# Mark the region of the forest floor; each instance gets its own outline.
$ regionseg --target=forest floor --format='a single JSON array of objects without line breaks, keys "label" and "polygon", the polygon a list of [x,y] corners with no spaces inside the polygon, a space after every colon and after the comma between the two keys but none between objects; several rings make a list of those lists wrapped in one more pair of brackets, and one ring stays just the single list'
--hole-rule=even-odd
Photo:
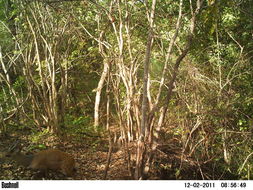
[{"label": "forest floor", "polygon": [[[105,168],[107,161],[107,154],[108,154],[106,150],[98,150],[98,147],[91,147],[84,142],[80,143],[74,143],[63,141],[55,137],[47,138],[45,143],[48,147],[52,148],[56,148],[63,151],[68,153],[74,156],[76,163],[76,172],[74,178],[69,178],[58,172],[53,171],[49,171],[48,176],[44,177],[36,176],[36,172],[19,165],[11,158],[5,157],[5,154],[17,138],[20,140],[21,139],[23,149],[26,149],[29,144],[25,136],[11,136],[7,138],[1,138],[0,145],[0,179],[18,179],[22,180],[33,179],[65,179],[88,180],[99,180],[103,179]],[[107,179],[113,180],[114,179],[122,179],[126,177],[127,170],[126,165],[124,161],[124,153],[120,150],[112,154],[110,167],[107,175]]]},{"label": "forest floor", "polygon": [[[57,180],[62,179],[89,180],[103,180],[107,163],[108,149],[106,140],[93,144],[89,141],[85,139],[77,143],[69,139],[61,139],[51,136],[43,138],[43,142],[39,142],[49,148],[56,148],[74,156],[76,163],[76,173],[73,179],[65,176],[61,172],[49,171],[48,176],[39,176],[37,171],[34,171],[19,165],[13,159],[3,156],[18,138],[21,142],[23,153],[27,153],[27,150],[31,149],[31,140],[29,140],[27,135],[19,136],[21,135],[12,135],[7,138],[1,138],[0,145],[0,179],[10,180],[49,179]],[[231,179],[231,177],[226,177],[223,172],[218,173],[216,169],[210,167],[210,165],[199,165],[189,159],[182,160],[181,154],[181,150],[174,150],[174,151],[167,147],[158,150],[155,156],[155,161],[151,170],[150,175],[147,179],[153,180],[170,179]],[[112,155],[110,165],[107,175],[107,180],[127,180],[131,179],[127,167],[124,150],[118,149],[112,152]]]},{"label": "forest floor", "polygon": [[[60,139],[60,138],[51,136],[47,137],[43,137],[39,144],[43,144],[48,148],[56,148],[63,151],[68,153],[74,156],[76,163],[76,172],[74,178],[70,178],[66,177],[62,174],[60,172],[50,171],[46,177],[37,175],[36,171],[31,170],[25,167],[20,165],[14,160],[10,157],[7,157],[6,154],[15,141],[19,140],[22,148],[22,153],[27,154],[34,153],[34,151],[28,151],[31,149],[35,149],[31,143],[31,138],[26,134],[22,135],[18,134],[14,134],[7,137],[1,137],[0,146],[0,179],[6,179],[13,180],[17,179],[21,180],[36,179],[65,179],[88,180],[100,180],[104,179],[105,169],[107,162],[108,152],[107,141],[103,140],[97,144],[91,143],[91,140],[83,140],[78,142],[74,142],[68,139]],[[127,167],[125,155],[124,151],[121,149],[117,149],[112,152],[110,164],[106,179],[111,180],[126,180],[131,179]],[[156,176],[161,174],[152,173],[152,177],[149,177],[149,179],[161,179]]]}]

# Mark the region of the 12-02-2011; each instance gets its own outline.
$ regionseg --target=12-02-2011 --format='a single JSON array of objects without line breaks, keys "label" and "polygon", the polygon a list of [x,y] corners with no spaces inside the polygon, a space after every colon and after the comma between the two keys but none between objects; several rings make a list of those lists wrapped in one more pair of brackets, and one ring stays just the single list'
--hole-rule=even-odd
[{"label": "12-02-2011", "polygon": [[213,182],[186,182],[185,184],[184,182],[185,188],[213,188],[215,187],[215,183]]}]

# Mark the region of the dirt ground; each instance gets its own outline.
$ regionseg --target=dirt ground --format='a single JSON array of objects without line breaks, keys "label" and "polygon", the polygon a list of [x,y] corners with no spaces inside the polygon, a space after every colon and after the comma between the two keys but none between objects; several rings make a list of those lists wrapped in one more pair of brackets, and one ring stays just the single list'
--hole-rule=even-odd
[{"label": "dirt ground", "polygon": [[[55,180],[69,180],[73,179],[78,180],[103,180],[104,178],[105,170],[107,162],[108,150],[108,143],[105,139],[98,141],[95,139],[85,139],[74,142],[71,138],[66,138],[60,139],[52,136],[42,138],[41,142],[36,144],[36,148],[34,144],[31,144],[31,139],[29,139],[27,135],[19,136],[21,135],[11,135],[7,137],[0,137],[0,179],[5,180]],[[178,147],[172,142],[157,149],[152,167],[147,178],[149,180],[164,180],[187,179],[237,179],[237,176],[231,175],[218,168],[214,168],[213,166],[218,164],[212,162],[203,164],[195,162],[189,158],[182,158],[181,151],[180,149],[172,149],[173,146]],[[13,144],[18,138],[22,148],[22,153],[27,154],[33,153],[39,150],[38,144],[46,146],[42,148],[56,148],[70,154],[74,157],[76,164],[76,172],[74,177],[66,177],[60,172],[50,170],[46,176],[41,176],[38,171],[35,171],[20,165],[10,157],[6,156],[6,154]],[[113,150],[110,165],[107,175],[107,180],[127,180],[132,179],[129,174],[127,167],[125,155],[124,151],[120,148]],[[131,152],[135,152],[135,148],[133,148]]]},{"label": "dirt ground", "polygon": [[[66,177],[62,174],[60,172],[50,171],[47,176],[36,176],[37,171],[33,171],[17,164],[11,157],[7,157],[6,153],[16,139],[21,139],[23,150],[21,151],[25,154],[27,146],[29,146],[28,141],[23,137],[11,136],[7,138],[1,138],[0,145],[0,179],[17,179],[21,180],[36,179],[64,179],[87,180],[99,180],[103,179],[104,174],[107,161],[108,152],[107,148],[102,148],[105,150],[99,150],[99,147],[91,147],[84,142],[76,144],[78,143],[65,142],[58,139],[52,138],[47,139],[45,143],[47,147],[54,148],[61,150],[70,154],[75,158],[76,166],[76,172],[73,178]],[[127,167],[124,160],[124,155],[123,151],[119,150],[112,153],[111,161],[109,171],[108,169],[107,179],[112,180],[127,178],[130,177],[126,175],[127,173]]]}]

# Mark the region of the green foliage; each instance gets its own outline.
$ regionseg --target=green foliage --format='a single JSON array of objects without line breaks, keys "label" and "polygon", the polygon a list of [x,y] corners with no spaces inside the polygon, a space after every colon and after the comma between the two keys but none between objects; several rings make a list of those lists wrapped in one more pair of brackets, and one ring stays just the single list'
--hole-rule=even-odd
[{"label": "green foliage", "polygon": [[21,92],[25,85],[25,77],[23,76],[18,76],[18,77],[14,83],[13,84],[14,89],[19,92]]},{"label": "green foliage", "polygon": [[39,147],[43,146],[42,147],[45,145],[37,145],[39,142],[42,142],[42,139],[45,139],[52,134],[49,133],[49,129],[45,129],[41,131],[34,131],[29,137],[30,140],[34,145],[35,143],[37,148],[37,146]]},{"label": "green foliage", "polygon": [[103,127],[99,126],[98,125],[95,129],[94,127],[91,122],[92,122],[92,118],[91,118],[88,116],[81,116],[77,117],[72,115],[67,115],[66,118],[66,123],[65,121],[66,126],[63,131],[63,133],[68,134],[66,135],[74,137],[74,140],[80,142],[82,142],[86,138],[85,143],[90,146],[89,147],[95,151],[97,150],[97,147],[103,147],[107,145],[103,144],[100,143],[102,143],[102,139],[99,137],[105,133],[105,129]]},{"label": "green foliage", "polygon": [[67,115],[66,120],[66,124],[74,127],[77,128],[84,126],[86,126],[90,124],[91,120],[91,118],[86,116],[81,116],[77,118],[70,115]]},{"label": "green foliage", "polygon": [[240,13],[238,9],[230,8],[231,7],[226,7],[224,10],[222,17],[222,23],[221,23],[224,27],[225,28],[229,28],[237,26],[239,19],[240,21],[239,13]]},{"label": "green foliage", "polygon": [[[12,39],[10,34],[8,30],[2,21],[1,23],[0,21],[0,44],[3,51],[3,48],[5,52],[6,51],[5,48],[6,48],[12,43]],[[0,11],[1,13],[1,9]]]},{"label": "green foliage", "polygon": [[88,116],[80,116],[78,117],[71,115],[68,114],[65,119],[66,129],[65,129],[68,134],[72,134],[77,135],[84,136],[88,135],[88,137],[92,137],[92,136],[96,137],[101,131],[101,130],[100,126],[98,131],[95,131],[94,127],[92,124],[92,118]]},{"label": "green foliage", "polygon": [[13,37],[10,32],[11,32],[11,27],[13,26],[13,22],[11,19],[15,13],[16,9],[11,6],[11,3],[9,6],[8,3],[6,0],[0,2],[0,43],[1,51],[3,51],[5,53],[9,51],[12,47],[13,45],[13,41],[12,37]]},{"label": "green foliage", "polygon": [[47,148],[45,144],[38,144],[38,141],[32,141],[37,144],[33,144],[28,147],[27,151],[41,150],[45,150]]},{"label": "green foliage", "polygon": [[[19,109],[7,122],[9,131],[22,131],[36,122],[44,122],[51,119],[53,107],[60,118],[61,132],[79,141],[85,140],[94,150],[99,146],[105,146],[100,138],[106,134],[104,127],[100,126],[95,129],[92,124],[93,120],[95,93],[101,74],[104,61],[110,61],[110,80],[106,79],[101,95],[100,112],[102,123],[106,112],[106,86],[109,81],[111,102],[110,123],[125,125],[133,122],[133,131],[137,131],[135,127],[141,113],[136,113],[142,97],[143,67],[149,27],[145,9],[151,6],[151,0],[147,1],[147,7],[140,1],[120,1],[120,13],[116,3],[110,8],[110,1],[96,1],[109,12],[114,19],[113,24],[108,17],[108,13],[87,1],[66,1],[59,3],[48,4],[40,1],[15,1],[9,0],[10,4],[6,10],[6,1],[0,1],[0,40],[1,52],[10,77],[10,86],[0,78],[0,102],[1,110],[6,118],[12,114],[15,109]],[[171,139],[176,140],[178,149],[185,148],[185,154],[198,163],[202,163],[212,161],[210,168],[218,167],[220,171],[224,170],[228,173],[237,174],[243,179],[249,179],[253,164],[251,157],[239,175],[239,170],[247,157],[252,151],[253,143],[251,139],[253,115],[253,81],[252,72],[253,43],[252,36],[253,26],[252,19],[253,5],[251,0],[239,1],[225,1],[209,0],[204,1],[204,5],[196,19],[196,28],[190,52],[180,66],[170,102],[165,102],[168,106],[166,121],[161,130],[161,144],[170,144]],[[170,40],[174,36],[179,9],[179,1],[160,1],[157,5],[155,19],[155,34],[150,63],[150,94],[153,104],[158,91]],[[180,30],[170,57],[169,64],[165,76],[165,82],[161,94],[162,100],[166,97],[169,82],[171,78],[175,62],[187,45],[191,16],[191,4],[196,7],[196,1],[183,1],[183,17]],[[34,144],[32,148],[45,149],[43,139],[52,135],[47,129],[38,132],[35,128],[31,126],[29,139]],[[131,90],[133,94],[133,100],[132,105],[137,104],[134,109],[124,106]],[[225,144],[232,159],[230,164],[225,162],[224,153]],[[174,171],[176,178],[182,178],[183,169],[178,169]],[[119,39],[123,41],[123,55],[119,54]],[[131,88],[126,86],[124,79],[133,81]],[[169,165],[164,164],[159,169],[170,170]],[[102,49],[99,42],[110,44]],[[114,109],[118,99],[120,108]],[[159,113],[158,110],[154,117],[157,122]],[[55,67],[55,74],[51,79],[53,67]],[[49,99],[56,92],[55,100]],[[0,73],[6,77],[2,70],[0,65]],[[129,25],[129,37],[126,29]],[[122,37],[118,32],[122,29]],[[17,94],[14,98],[12,90]],[[131,70],[134,64],[138,66]],[[51,101],[55,103],[48,106]],[[122,19],[120,24],[120,14]]]}]

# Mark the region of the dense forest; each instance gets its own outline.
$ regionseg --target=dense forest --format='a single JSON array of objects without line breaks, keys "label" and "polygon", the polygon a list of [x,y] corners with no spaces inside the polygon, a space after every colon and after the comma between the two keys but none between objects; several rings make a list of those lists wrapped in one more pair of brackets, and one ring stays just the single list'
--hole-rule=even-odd
[{"label": "dense forest", "polygon": [[0,0],[0,179],[208,179],[253,179],[253,4],[251,0],[66,0]]}]

